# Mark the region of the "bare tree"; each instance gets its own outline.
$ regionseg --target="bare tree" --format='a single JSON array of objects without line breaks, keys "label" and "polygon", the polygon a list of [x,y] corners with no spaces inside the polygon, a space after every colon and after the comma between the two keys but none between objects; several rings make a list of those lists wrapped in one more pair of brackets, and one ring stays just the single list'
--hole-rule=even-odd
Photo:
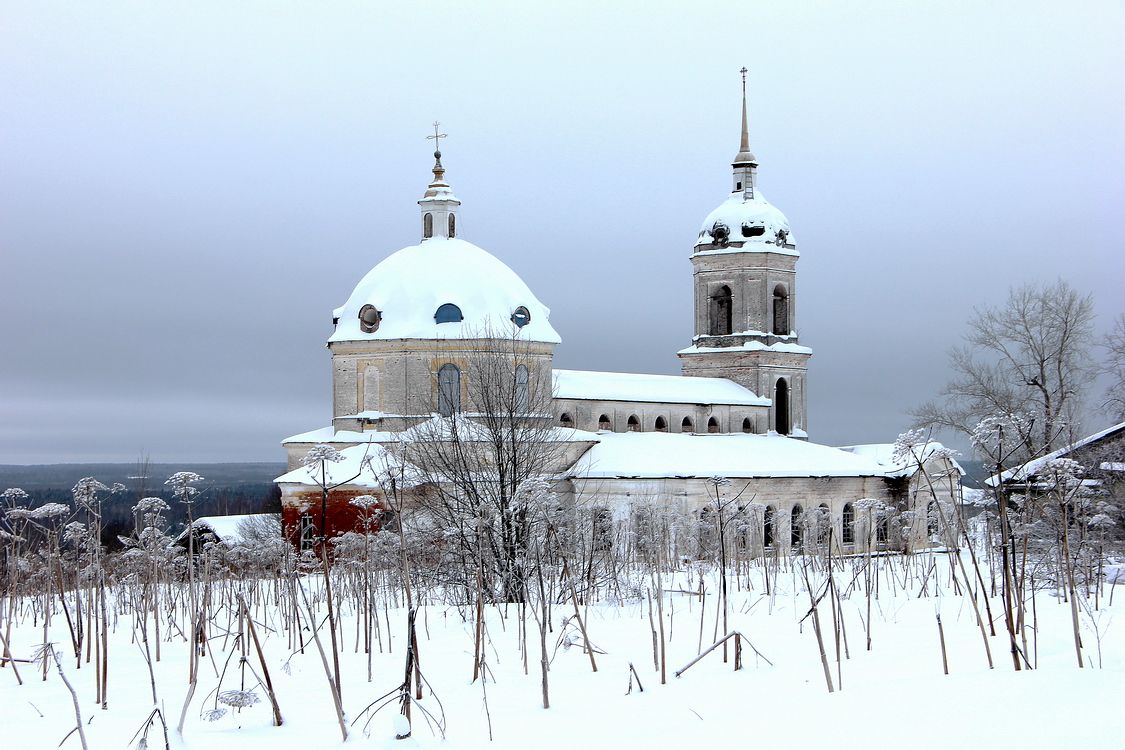
[{"label": "bare tree", "polygon": [[434,489],[424,500],[424,508],[446,532],[446,550],[461,585],[471,590],[483,584],[485,598],[518,601],[525,600],[528,519],[520,503],[514,502],[523,483],[557,472],[564,447],[554,423],[552,403],[553,389],[550,361],[538,344],[486,330],[464,345],[462,386],[467,408],[460,408],[461,392],[449,394],[439,377],[437,412],[446,412],[410,429],[405,439],[406,460],[420,469]]},{"label": "bare tree", "polygon": [[913,412],[917,425],[957,431],[967,435],[985,418],[1000,415],[1020,415],[1026,418],[1027,432],[1019,436],[1031,456],[1071,443],[1087,387],[1092,383],[1093,367],[1090,352],[1093,341],[1093,304],[1090,295],[1082,295],[1061,279],[1052,284],[1028,284],[1010,289],[1004,306],[975,308],[963,345],[950,351],[950,364],[955,376],[943,389],[939,400],[925,403]]},{"label": "bare tree", "polygon": [[1115,320],[1111,331],[1103,337],[1101,345],[1106,351],[1106,357],[1101,370],[1111,378],[1110,383],[1104,396],[1103,407],[1118,420],[1125,420],[1125,314],[1119,314]]}]

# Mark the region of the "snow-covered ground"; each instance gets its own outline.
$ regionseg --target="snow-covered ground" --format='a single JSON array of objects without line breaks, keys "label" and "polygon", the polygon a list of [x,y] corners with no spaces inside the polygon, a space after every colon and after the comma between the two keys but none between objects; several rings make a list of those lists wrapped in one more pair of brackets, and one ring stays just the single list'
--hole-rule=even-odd
[{"label": "snow-covered ground", "polygon": [[[395,705],[388,706],[363,729],[364,717],[351,728],[348,743],[374,747],[464,748],[863,747],[1116,747],[1125,735],[1125,635],[1121,623],[1125,592],[1081,617],[1087,668],[1077,668],[1069,605],[1042,591],[1036,600],[1037,642],[1029,632],[1029,656],[1039,664],[1037,670],[1015,672],[1007,649],[999,599],[991,600],[999,634],[989,640],[996,667],[990,671],[970,601],[949,591],[947,561],[940,555],[937,568],[944,589],[921,597],[917,584],[893,594],[886,565],[880,596],[872,605],[871,651],[865,649],[866,597],[854,588],[841,603],[848,652],[837,672],[831,610],[826,598],[818,608],[835,692],[829,694],[811,619],[803,620],[810,602],[798,573],[781,571],[775,596],[764,595],[760,569],[732,583],[729,629],[741,631],[772,665],[745,648],[740,672],[717,649],[677,679],[673,675],[716,639],[717,580],[708,574],[705,601],[683,592],[699,590],[698,572],[689,571],[663,584],[668,680],[663,686],[654,665],[646,593],[641,584],[617,603],[602,602],[582,608],[597,663],[596,674],[581,645],[556,645],[580,638],[569,603],[554,605],[550,638],[550,710],[542,709],[536,625],[528,614],[526,671],[521,650],[520,608],[487,607],[487,680],[472,682],[474,633],[473,608],[423,606],[417,620],[421,668],[431,687],[420,705],[437,714],[439,700],[447,721],[444,741],[416,716],[412,738],[394,740]],[[200,715],[214,706],[213,690],[236,641],[225,630],[237,626],[231,611],[220,608],[210,627],[211,642],[182,738],[170,731],[171,747],[246,750],[334,746],[341,740],[325,673],[308,632],[305,653],[292,653],[285,625],[267,595],[253,610],[285,724],[275,728],[265,691],[256,689],[262,703],[209,722]],[[93,663],[76,668],[65,619],[55,616],[50,635],[64,655],[63,666],[77,690],[90,748],[134,748],[134,735],[152,709],[148,674],[130,612],[112,618],[107,711],[95,704]],[[74,706],[52,665],[45,682],[37,666],[19,661],[20,686],[9,664],[0,670],[1,748],[55,748],[74,725]],[[344,596],[341,664],[343,705],[349,721],[403,680],[406,610],[380,608],[382,651],[375,647],[372,682],[367,682],[367,656],[356,652],[357,620]],[[188,648],[182,637],[165,625],[156,672],[157,692],[170,724],[175,727],[187,688]],[[28,659],[44,635],[25,602],[23,618],[10,634],[15,658]],[[936,614],[944,624],[950,674],[943,675]],[[239,688],[237,655],[227,669],[222,689]],[[631,662],[644,685],[627,694]],[[159,727],[147,737],[150,749],[164,746]],[[320,585],[314,576],[303,583],[314,597]],[[80,747],[76,733],[62,747]],[[843,591],[851,576],[836,575]]]}]

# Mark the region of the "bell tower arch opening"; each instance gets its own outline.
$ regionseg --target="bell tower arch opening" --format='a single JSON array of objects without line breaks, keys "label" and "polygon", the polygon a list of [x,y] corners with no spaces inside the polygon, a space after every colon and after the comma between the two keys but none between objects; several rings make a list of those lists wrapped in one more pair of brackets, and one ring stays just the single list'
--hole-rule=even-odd
[{"label": "bell tower arch opening", "polygon": [[790,432],[790,403],[789,383],[783,378],[779,378],[775,386],[774,400],[775,422],[775,431],[782,435],[788,435]]},{"label": "bell tower arch opening", "polygon": [[732,293],[730,287],[726,285],[722,285],[711,294],[710,300],[709,333],[713,335],[730,335],[732,331]]},{"label": "bell tower arch opening", "polygon": [[773,321],[772,330],[773,334],[783,336],[789,335],[791,331],[790,314],[790,302],[788,292],[784,285],[779,284],[773,289],[772,304]]}]

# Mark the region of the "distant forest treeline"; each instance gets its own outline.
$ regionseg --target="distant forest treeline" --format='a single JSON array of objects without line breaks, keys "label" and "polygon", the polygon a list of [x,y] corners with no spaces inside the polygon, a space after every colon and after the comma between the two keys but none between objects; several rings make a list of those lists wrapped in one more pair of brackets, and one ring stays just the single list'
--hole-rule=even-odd
[{"label": "distant forest treeline", "polygon": [[0,491],[11,488],[21,488],[29,494],[31,507],[37,507],[50,501],[72,505],[71,489],[82,478],[91,476],[109,487],[119,483],[127,489],[117,494],[103,493],[103,542],[112,549],[121,546],[118,537],[132,535],[135,523],[132,508],[141,497],[162,497],[171,508],[166,514],[172,533],[176,534],[186,525],[187,509],[173,498],[170,489],[163,482],[177,471],[193,471],[205,478],[197,486],[200,490],[192,509],[192,517],[239,514],[280,512],[280,490],[272,481],[286,471],[286,465],[279,463],[165,464],[96,464],[0,465]]}]

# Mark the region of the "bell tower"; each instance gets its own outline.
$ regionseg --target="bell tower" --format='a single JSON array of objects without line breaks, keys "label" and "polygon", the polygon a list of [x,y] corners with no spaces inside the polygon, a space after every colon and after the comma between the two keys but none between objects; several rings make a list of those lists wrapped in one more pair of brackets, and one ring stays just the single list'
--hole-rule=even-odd
[{"label": "bell tower", "polygon": [[731,379],[759,395],[771,399],[769,430],[794,437],[807,438],[807,369],[812,350],[798,343],[796,265],[799,254],[786,216],[764,198],[757,186],[758,163],[749,146],[746,91],[746,69],[742,68],[742,115],[740,148],[732,163],[732,193],[704,220],[691,254],[694,283],[695,333],[691,347],[679,351],[684,376],[719,377]]}]

